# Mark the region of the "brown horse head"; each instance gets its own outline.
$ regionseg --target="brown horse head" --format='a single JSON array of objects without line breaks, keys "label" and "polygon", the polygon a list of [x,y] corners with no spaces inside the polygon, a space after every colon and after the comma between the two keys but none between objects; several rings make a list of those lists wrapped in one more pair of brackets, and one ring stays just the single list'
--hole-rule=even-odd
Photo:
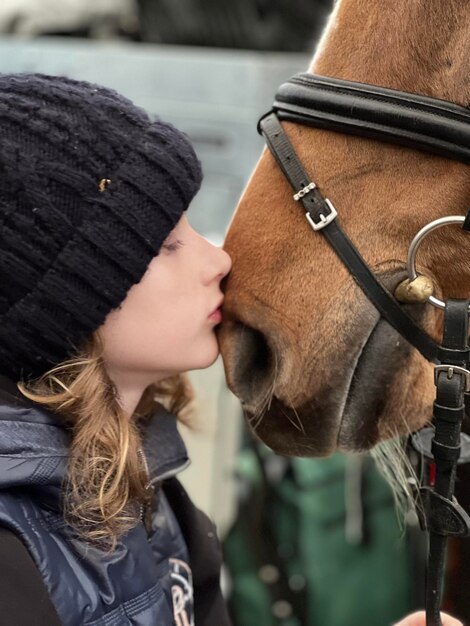
[{"label": "brown horse head", "polygon": [[[270,447],[283,454],[307,456],[327,455],[336,449],[364,451],[383,439],[416,430],[430,420],[433,395],[432,366],[382,319],[322,236],[312,231],[292,197],[292,190],[269,153],[265,151],[244,193],[229,230],[225,246],[233,259],[233,269],[228,281],[220,340],[229,386],[240,399],[254,430]],[[407,148],[285,122],[283,126],[304,165],[325,196],[334,201],[342,226],[375,273],[392,292],[403,277],[409,241],[424,224],[444,215],[465,214],[470,202],[470,171],[467,165]],[[338,0],[309,69],[318,74],[363,82],[444,99],[466,106],[470,106],[470,14],[467,0]],[[470,283],[469,236],[453,225],[432,234],[418,251],[417,270],[433,278],[436,296],[467,297]],[[436,339],[440,338],[442,316],[428,305],[407,305],[408,312]]]}]

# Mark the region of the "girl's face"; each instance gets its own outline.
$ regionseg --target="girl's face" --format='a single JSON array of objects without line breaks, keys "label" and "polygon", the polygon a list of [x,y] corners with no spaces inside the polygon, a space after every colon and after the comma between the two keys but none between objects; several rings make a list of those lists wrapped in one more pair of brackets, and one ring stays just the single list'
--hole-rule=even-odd
[{"label": "girl's face", "polygon": [[104,347],[104,358],[109,374],[117,381],[124,378],[149,384],[181,372],[208,367],[218,357],[218,346],[214,329],[221,320],[220,312],[214,313],[222,304],[221,281],[230,271],[231,259],[225,251],[213,245],[192,229],[184,215],[165,241],[159,255],[153,259],[141,281],[132,287],[120,307],[109,314],[99,331]]}]

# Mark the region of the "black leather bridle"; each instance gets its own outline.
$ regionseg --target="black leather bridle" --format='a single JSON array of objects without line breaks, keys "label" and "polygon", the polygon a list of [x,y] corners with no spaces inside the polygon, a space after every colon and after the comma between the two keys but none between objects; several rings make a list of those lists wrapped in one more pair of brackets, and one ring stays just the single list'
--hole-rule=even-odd
[{"label": "black leather bridle", "polygon": [[[298,74],[282,85],[277,92],[272,110],[260,119],[258,129],[265,137],[267,145],[283,173],[294,189],[293,198],[303,209],[311,228],[324,236],[382,317],[428,360],[436,364],[435,377],[437,392],[433,415],[434,426],[428,452],[436,466],[436,484],[421,489],[422,520],[430,536],[426,589],[427,626],[441,626],[440,611],[447,536],[467,536],[470,532],[470,519],[453,498],[456,466],[461,454],[461,425],[465,415],[465,407],[470,405],[470,350],[468,346],[468,324],[469,302],[465,300],[448,300],[445,306],[443,342],[440,346],[410,317],[374,274],[340,225],[335,207],[320,191],[304,168],[280,122],[287,121],[386,141],[470,163],[470,111],[461,106],[441,100],[370,85],[310,74]],[[470,231],[470,210],[461,228]]]}]

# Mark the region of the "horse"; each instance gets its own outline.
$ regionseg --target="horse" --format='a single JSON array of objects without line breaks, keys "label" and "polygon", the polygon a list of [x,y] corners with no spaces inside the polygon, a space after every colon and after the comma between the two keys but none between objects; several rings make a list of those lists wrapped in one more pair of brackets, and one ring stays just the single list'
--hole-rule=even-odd
[{"label": "horse", "polygon": [[[379,442],[414,432],[430,421],[435,391],[431,364],[382,318],[323,237],[314,234],[292,199],[292,190],[268,150],[264,151],[247,185],[228,230],[224,246],[233,259],[233,267],[225,286],[224,320],[218,333],[228,386],[239,399],[255,435],[279,454],[301,456],[328,456],[336,450],[355,452],[369,450]],[[381,282],[392,294],[406,276],[405,268],[409,243],[422,226],[442,216],[466,214],[470,193],[470,166],[455,160],[382,141],[286,122],[281,123],[306,170],[337,209],[342,226]],[[470,13],[467,0],[336,0],[308,71],[313,74],[360,82],[449,101],[465,107],[470,106]],[[465,253],[469,237],[461,228],[449,227],[433,232],[421,245],[417,258],[417,271],[431,278],[435,293],[440,299],[469,297],[470,261]],[[442,312],[425,304],[410,303],[402,306],[436,342],[442,335]]]}]

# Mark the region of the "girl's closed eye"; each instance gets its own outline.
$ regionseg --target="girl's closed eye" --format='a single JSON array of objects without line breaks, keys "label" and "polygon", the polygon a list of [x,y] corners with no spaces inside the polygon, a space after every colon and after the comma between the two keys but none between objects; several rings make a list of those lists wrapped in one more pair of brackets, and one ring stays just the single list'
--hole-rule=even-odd
[{"label": "girl's closed eye", "polygon": [[163,244],[162,247],[163,248],[168,251],[172,252],[177,250],[184,245],[182,241],[178,240],[176,240],[176,241],[168,243]]}]

